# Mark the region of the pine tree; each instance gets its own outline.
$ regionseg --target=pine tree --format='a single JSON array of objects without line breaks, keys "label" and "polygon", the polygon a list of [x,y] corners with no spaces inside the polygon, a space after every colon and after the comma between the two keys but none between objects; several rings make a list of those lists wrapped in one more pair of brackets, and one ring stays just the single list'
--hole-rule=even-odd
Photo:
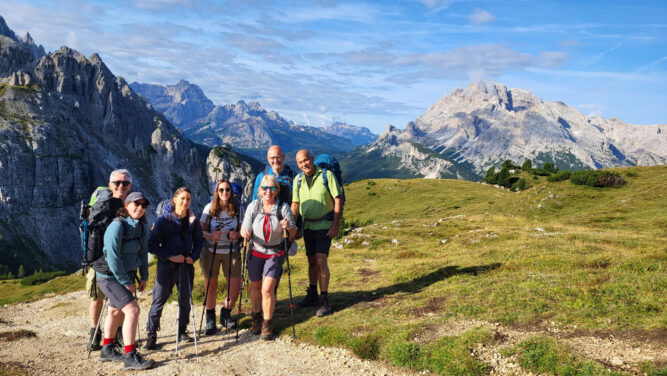
[{"label": "pine tree", "polygon": [[502,163],[501,168],[507,168],[508,170],[513,168],[513,164],[511,160],[506,160]]},{"label": "pine tree", "polygon": [[485,182],[488,184],[496,184],[497,179],[495,171],[495,169],[492,165],[487,171],[483,180]]},{"label": "pine tree", "polygon": [[23,278],[25,276],[25,272],[23,264],[22,266],[21,264],[18,270],[18,275],[17,273],[18,278]]},{"label": "pine tree", "polygon": [[526,159],[523,163],[521,169],[524,171],[530,171],[532,168],[532,162],[530,159]]},{"label": "pine tree", "polygon": [[510,183],[510,176],[509,169],[505,167],[504,166],[498,174],[497,183],[497,184],[504,187],[508,187],[509,189]]}]

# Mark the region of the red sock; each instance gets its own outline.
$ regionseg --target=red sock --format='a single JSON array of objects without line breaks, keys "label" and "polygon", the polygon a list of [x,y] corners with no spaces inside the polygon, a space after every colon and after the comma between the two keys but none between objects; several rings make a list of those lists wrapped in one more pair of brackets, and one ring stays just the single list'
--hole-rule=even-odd
[{"label": "red sock", "polygon": [[127,354],[131,352],[136,351],[136,344],[130,344],[132,345],[127,345],[123,348],[125,348],[125,354]]},{"label": "red sock", "polygon": [[114,343],[115,338],[104,338],[103,343],[104,346],[109,345]]}]

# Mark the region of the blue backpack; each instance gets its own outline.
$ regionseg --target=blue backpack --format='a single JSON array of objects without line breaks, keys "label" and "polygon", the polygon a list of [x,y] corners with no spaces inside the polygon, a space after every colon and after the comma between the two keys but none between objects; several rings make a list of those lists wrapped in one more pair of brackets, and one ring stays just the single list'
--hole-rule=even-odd
[{"label": "blue backpack", "polygon": [[[345,205],[346,200],[343,183],[343,178],[339,163],[333,155],[325,154],[319,154],[314,160],[314,164],[322,170],[322,181],[329,194],[331,194],[328,185],[328,180],[331,172],[341,188],[341,195],[342,205]],[[299,189],[303,176],[303,172],[300,172],[297,178],[297,190]]]}]

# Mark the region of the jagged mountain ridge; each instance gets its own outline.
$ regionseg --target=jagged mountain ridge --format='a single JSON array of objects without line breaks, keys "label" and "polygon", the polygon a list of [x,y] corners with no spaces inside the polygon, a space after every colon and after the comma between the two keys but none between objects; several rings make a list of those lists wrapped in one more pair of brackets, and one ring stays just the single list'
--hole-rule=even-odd
[{"label": "jagged mountain ridge", "polygon": [[184,131],[197,126],[197,124],[205,119],[215,106],[213,102],[206,96],[200,87],[185,80],[180,80],[177,84],[164,86],[151,84],[146,84],[135,82],[131,83],[130,87],[137,93],[148,99],[155,109],[161,112],[175,125]]},{"label": "jagged mountain ridge", "polygon": [[335,135],[349,139],[355,146],[362,146],[373,142],[377,139],[377,135],[373,133],[366,127],[361,127],[339,122],[336,122],[327,127],[323,127],[322,130],[327,133]]},{"label": "jagged mountain ridge", "polygon": [[[163,112],[167,118],[182,129],[190,139],[210,146],[227,144],[247,155],[264,160],[267,147],[273,144],[279,144],[290,157],[299,149],[306,148],[316,153],[327,152],[341,155],[351,150],[356,146],[369,143],[377,137],[366,128],[339,123],[323,128],[299,125],[285,119],[276,112],[264,109],[258,102],[246,102],[241,100],[236,103],[214,106],[197,85],[181,80],[178,84],[164,86],[143,84],[135,82],[130,86],[151,102],[156,109]],[[206,101],[211,104],[211,108],[199,105]],[[202,115],[207,109],[208,113]]]},{"label": "jagged mountain ridge", "polygon": [[[114,76],[96,53],[88,58],[66,46],[37,60],[27,46],[6,35],[10,30],[0,16],[0,30],[4,30],[0,40],[0,185],[0,264],[8,265],[15,272],[21,262],[29,273],[35,264],[44,268],[74,266],[82,259],[77,226],[79,203],[87,199],[95,187],[106,184],[110,172],[117,168],[127,168],[134,176],[134,190],[142,190],[155,206],[163,198],[169,198],[175,188],[185,185],[193,190],[193,208],[199,211],[208,200],[210,180],[207,170],[214,169],[248,185],[252,179],[251,167],[232,154],[216,152],[207,147],[191,142],[160,113],[155,111],[145,99],[134,93],[123,78]],[[148,211],[149,218],[154,218],[154,207]]]},{"label": "jagged mountain ridge", "polygon": [[562,102],[545,102],[527,90],[514,88],[509,90],[502,84],[479,82],[473,82],[465,89],[457,89],[446,95],[402,131],[390,126],[374,143],[356,151],[355,160],[345,161],[353,166],[372,151],[380,150],[383,158],[397,158],[402,161],[396,165],[401,169],[412,171],[415,177],[432,176],[447,177],[441,161],[434,159],[428,161],[419,158],[410,145],[419,145],[434,152],[447,160],[464,166],[478,178],[491,166],[497,166],[504,160],[508,159],[520,164],[524,159],[532,159],[535,163],[554,162],[559,168],[578,169],[623,166],[664,164],[667,160],[667,125],[653,125],[643,126],[627,124],[615,118],[605,119],[598,116],[588,118],[572,107]]}]

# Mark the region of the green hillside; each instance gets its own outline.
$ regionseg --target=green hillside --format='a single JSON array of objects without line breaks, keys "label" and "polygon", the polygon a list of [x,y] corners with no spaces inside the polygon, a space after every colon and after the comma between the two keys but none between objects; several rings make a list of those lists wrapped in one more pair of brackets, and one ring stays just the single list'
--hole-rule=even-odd
[{"label": "green hillside", "polygon": [[[529,182],[534,186],[518,193],[478,183],[454,180],[405,180],[383,179],[359,181],[346,186],[345,222],[352,225],[338,242],[343,248],[332,247],[330,259],[331,280],[330,299],[334,314],[323,318],[314,317],[314,309],[295,309],[296,332],[299,339],[324,345],[348,347],[362,358],[378,359],[419,370],[425,369],[444,374],[487,374],[490,369],[470,352],[477,346],[498,346],[497,334],[477,322],[497,323],[498,327],[546,333],[594,333],[622,338],[664,338],[667,331],[667,272],[667,166],[617,169],[628,183],[618,188],[596,188],[572,185],[569,181],[550,183],[541,178]],[[535,337],[507,350],[508,356],[535,356],[555,362],[550,372],[569,367],[579,371],[567,374],[609,374],[600,364],[570,355],[562,344],[550,338]],[[302,247],[292,260],[292,284],[296,302],[302,298],[307,284],[307,265]],[[274,326],[285,334],[289,326],[288,286],[286,277],[280,285]],[[201,302],[204,285],[198,271],[195,280],[195,302]],[[522,367],[539,374],[545,371],[522,363]],[[473,326],[465,330],[454,331],[463,322]],[[4,302],[22,300],[4,295]],[[247,316],[241,323],[249,326]]]}]

